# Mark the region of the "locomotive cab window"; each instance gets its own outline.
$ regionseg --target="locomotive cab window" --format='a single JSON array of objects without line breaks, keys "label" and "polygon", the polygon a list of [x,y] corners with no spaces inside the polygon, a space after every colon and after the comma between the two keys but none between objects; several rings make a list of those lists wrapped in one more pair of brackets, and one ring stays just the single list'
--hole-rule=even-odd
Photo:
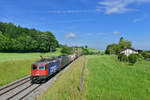
[{"label": "locomotive cab window", "polygon": [[37,69],[37,65],[32,65],[32,69],[35,70]]},{"label": "locomotive cab window", "polygon": [[45,70],[45,65],[40,65],[39,68],[39,70]]}]

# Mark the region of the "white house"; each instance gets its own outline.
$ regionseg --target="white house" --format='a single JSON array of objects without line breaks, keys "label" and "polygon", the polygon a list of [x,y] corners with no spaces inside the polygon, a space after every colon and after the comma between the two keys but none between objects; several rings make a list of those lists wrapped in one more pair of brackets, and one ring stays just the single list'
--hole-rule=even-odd
[{"label": "white house", "polygon": [[122,53],[126,55],[127,56],[129,56],[131,54],[138,54],[138,50],[136,50],[132,48],[128,48],[124,49],[121,51],[120,52],[121,55]]}]

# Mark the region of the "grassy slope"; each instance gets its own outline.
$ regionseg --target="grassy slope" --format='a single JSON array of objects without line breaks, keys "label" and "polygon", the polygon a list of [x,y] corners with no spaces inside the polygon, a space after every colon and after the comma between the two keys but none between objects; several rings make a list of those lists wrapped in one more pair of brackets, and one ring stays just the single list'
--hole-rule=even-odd
[{"label": "grassy slope", "polygon": [[104,52],[104,50],[100,50],[91,48],[88,48],[89,52],[100,52],[98,51],[103,52]]},{"label": "grassy slope", "polygon": [[87,63],[89,73],[88,74],[88,94],[89,100],[149,100],[150,96],[150,62],[145,61],[136,63],[134,66],[129,66],[122,63],[117,60],[115,56],[108,56],[104,55],[106,56],[88,56],[88,65]]},{"label": "grassy slope", "polygon": [[0,86],[7,84],[23,77],[30,74],[31,62],[32,64],[35,60],[35,59],[33,60],[22,60],[18,61],[20,60],[16,61],[5,61],[0,63]]},{"label": "grassy slope", "polygon": [[[82,97],[87,97],[86,95],[87,91],[87,88],[85,84],[83,91],[84,90],[80,95],[79,89],[80,85],[80,78],[83,65],[83,59],[84,61],[83,57],[82,57],[78,59],[78,61],[73,64],[72,67],[71,67],[64,73],[60,75],[56,81],[51,87],[51,88],[48,89],[45,94],[40,97],[39,100],[82,100],[86,99]],[[85,74],[87,77],[87,71],[86,69],[86,74]],[[88,82],[86,81],[86,79],[84,83]]]},{"label": "grassy slope", "polygon": [[52,53],[43,53],[45,54],[37,53],[0,53],[0,86],[7,84],[18,79],[30,74],[30,72],[31,64],[35,61],[41,58],[38,56],[43,55],[44,57],[53,56],[57,56],[61,54],[60,51],[60,50],[59,48],[56,52]]},{"label": "grassy slope", "polygon": [[40,55],[44,56],[45,57],[53,56],[57,56],[61,54],[60,51],[62,49],[58,48],[57,48],[56,52],[48,53],[0,53],[0,62],[6,61],[11,60],[9,61],[16,60],[24,60],[31,59],[35,59],[39,58],[40,60]]}]

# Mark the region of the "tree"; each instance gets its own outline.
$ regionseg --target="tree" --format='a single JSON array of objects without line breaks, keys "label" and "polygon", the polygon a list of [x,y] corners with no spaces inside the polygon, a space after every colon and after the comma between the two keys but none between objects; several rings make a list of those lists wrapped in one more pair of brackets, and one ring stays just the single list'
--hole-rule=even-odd
[{"label": "tree", "polygon": [[150,54],[146,51],[142,51],[141,54],[144,58],[145,59],[150,58]]},{"label": "tree", "polygon": [[117,54],[122,50],[126,48],[131,48],[132,44],[130,41],[122,39],[124,38],[122,37],[121,37],[118,44],[111,44],[107,46],[105,53],[108,54]]},{"label": "tree", "polygon": [[124,41],[124,38],[122,37],[120,37],[120,39],[119,43]]},{"label": "tree", "polygon": [[69,47],[65,45],[65,47],[64,45],[61,51],[62,54],[65,55],[73,54],[73,52],[72,48]]},{"label": "tree", "polygon": [[119,50],[119,46],[116,44],[111,44],[107,46],[105,53],[108,54],[117,54]]},{"label": "tree", "polygon": [[1,31],[0,32],[0,51],[4,49],[5,43],[5,35],[4,37]]},{"label": "tree", "polygon": [[89,50],[86,48],[82,48],[82,54],[84,55],[88,55],[89,54]]},{"label": "tree", "polygon": [[56,47],[58,47],[58,42],[55,37],[52,33],[47,31],[48,32],[42,32],[38,30],[34,29],[30,29],[21,27],[22,26],[17,26],[11,23],[4,23],[0,22],[0,51],[17,52],[48,52],[52,47],[52,51],[56,50]]},{"label": "tree", "polygon": [[130,41],[122,39],[124,38],[122,37],[121,36],[118,46],[119,44],[119,46],[121,50],[127,48],[131,48],[132,44]]},{"label": "tree", "polygon": [[87,44],[86,46],[85,44],[85,48],[88,48]]}]

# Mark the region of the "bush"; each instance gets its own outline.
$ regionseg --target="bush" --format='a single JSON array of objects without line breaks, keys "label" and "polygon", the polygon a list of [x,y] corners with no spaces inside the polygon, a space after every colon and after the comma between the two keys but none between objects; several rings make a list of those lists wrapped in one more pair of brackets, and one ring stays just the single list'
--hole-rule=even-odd
[{"label": "bush", "polygon": [[141,54],[144,58],[145,59],[146,59],[150,58],[150,54],[148,52],[144,51],[142,51]]},{"label": "bush", "polygon": [[89,50],[87,48],[83,48],[82,51],[83,56],[84,55],[88,55],[89,54]]},{"label": "bush", "polygon": [[118,57],[118,59],[119,61],[128,62],[128,57],[127,56],[123,54],[119,54]]},{"label": "bush", "polygon": [[140,61],[141,61],[145,58],[140,54],[136,54],[137,56],[137,60]]},{"label": "bush", "polygon": [[65,46],[62,47],[61,53],[64,55],[74,54],[73,53],[73,52],[72,48],[69,47],[65,45]]},{"label": "bush", "polygon": [[129,54],[129,58],[128,56],[129,61],[131,64],[135,64],[137,62],[138,56],[135,54],[131,54],[130,56]]}]

